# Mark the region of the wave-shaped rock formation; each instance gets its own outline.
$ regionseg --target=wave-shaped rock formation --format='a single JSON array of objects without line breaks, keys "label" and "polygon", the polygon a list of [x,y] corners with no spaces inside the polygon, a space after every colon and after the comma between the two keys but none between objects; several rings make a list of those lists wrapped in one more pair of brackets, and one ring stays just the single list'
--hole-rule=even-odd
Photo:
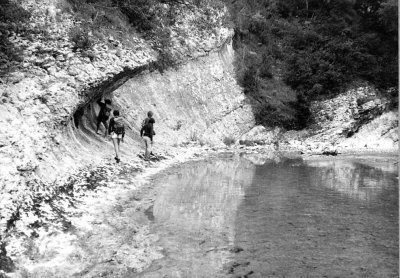
[{"label": "wave-shaped rock formation", "polygon": [[[119,88],[108,94],[104,97],[112,99],[114,108],[119,109],[130,124],[127,133],[127,144],[140,148],[141,142],[139,135],[141,124],[148,110],[153,110],[156,121],[155,127],[156,131],[155,141],[157,145],[173,146],[192,141],[201,142],[205,144],[217,144],[225,138],[230,136],[234,138],[239,136],[254,126],[254,120],[251,111],[251,107],[242,93],[241,88],[236,84],[233,73],[232,63],[234,55],[231,44],[227,42],[221,49],[180,66],[175,70],[169,70],[161,74],[156,71],[150,72],[146,70],[130,79]],[[92,139],[93,135],[97,105],[92,102],[82,108],[84,115],[79,121],[83,121],[83,128],[73,129],[75,135],[85,136]],[[125,155],[132,154],[131,148]],[[91,140],[86,141],[91,145]]]},{"label": "wave-shaped rock formation", "polygon": [[[10,47],[20,50],[20,59],[15,60],[9,55],[3,55],[2,59],[7,63],[7,68],[2,67],[1,100],[0,163],[0,191],[3,206],[16,207],[20,194],[24,194],[36,186],[55,183],[76,168],[108,156],[112,158],[113,147],[111,141],[95,134],[95,119],[99,109],[96,101],[102,97],[111,98],[113,109],[119,109],[129,124],[126,140],[122,147],[124,157],[136,156],[142,145],[139,134],[140,125],[148,110],[154,111],[156,122],[156,145],[158,149],[193,141],[218,145],[226,136],[238,137],[255,125],[250,105],[235,80],[233,65],[234,54],[231,44],[233,31],[222,25],[223,9],[213,16],[210,29],[200,28],[192,19],[203,16],[202,11],[190,9],[182,4],[173,29],[170,49],[175,55],[178,65],[162,72],[156,70],[159,57],[150,42],[137,35],[132,34],[129,46],[111,36],[103,40],[94,41],[90,50],[77,50],[70,36],[70,30],[80,26],[72,14],[56,9],[51,1],[32,1],[22,3],[9,1],[7,8],[29,13],[29,20],[18,22],[18,24],[2,23],[5,31],[1,33]],[[7,220],[11,217],[4,209],[1,215],[1,231],[7,230]],[[178,40],[183,32],[187,33],[184,40]]]}]

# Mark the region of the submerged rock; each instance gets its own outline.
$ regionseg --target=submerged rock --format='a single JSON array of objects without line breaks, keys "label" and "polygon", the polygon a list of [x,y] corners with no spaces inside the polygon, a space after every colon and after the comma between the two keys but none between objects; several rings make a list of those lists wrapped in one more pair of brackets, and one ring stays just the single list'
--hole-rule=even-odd
[{"label": "submerged rock", "polygon": [[336,150],[325,150],[327,151],[323,151],[322,154],[323,155],[332,156],[336,156],[338,155],[338,151]]},{"label": "submerged rock", "polygon": [[244,248],[242,248],[238,246],[234,246],[236,247],[232,247],[229,251],[232,253],[238,253],[244,250],[242,249]]}]

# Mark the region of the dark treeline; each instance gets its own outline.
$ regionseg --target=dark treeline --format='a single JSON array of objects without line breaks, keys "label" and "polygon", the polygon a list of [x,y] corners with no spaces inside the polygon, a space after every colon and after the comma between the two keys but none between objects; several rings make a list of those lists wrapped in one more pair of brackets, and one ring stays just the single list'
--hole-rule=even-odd
[{"label": "dark treeline", "polygon": [[[299,100],[297,107],[304,112],[309,101],[321,98],[332,97],[355,82],[367,81],[382,89],[397,87],[398,81],[398,0],[235,0],[237,1],[225,0],[229,7],[236,30],[234,44],[238,57],[237,67],[238,79],[248,92],[257,95],[262,88],[259,84],[273,77],[281,79],[298,93]],[[394,100],[398,97],[397,94],[389,96]]]},{"label": "dark treeline", "polygon": [[[266,0],[262,1],[250,0],[234,1],[232,10],[237,32],[236,46],[241,52],[245,48],[258,54],[258,59],[249,59],[242,64],[246,72],[252,72],[248,76],[255,76],[261,78],[271,78],[274,74],[274,66],[280,65],[282,77],[286,83],[308,98],[315,98],[321,95],[327,95],[334,94],[354,80],[367,80],[382,88],[397,87],[398,73],[397,0],[323,0]],[[246,52],[241,54],[246,57]]]}]

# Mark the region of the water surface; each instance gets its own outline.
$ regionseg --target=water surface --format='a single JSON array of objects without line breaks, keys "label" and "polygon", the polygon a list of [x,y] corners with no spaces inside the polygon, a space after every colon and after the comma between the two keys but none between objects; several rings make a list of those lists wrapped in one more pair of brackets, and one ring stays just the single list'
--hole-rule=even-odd
[{"label": "water surface", "polygon": [[164,248],[164,258],[154,263],[141,277],[398,277],[398,190],[397,167],[391,159],[373,158],[346,158],[306,161],[299,158],[291,159],[277,155],[235,154],[227,154],[202,161],[192,162],[171,170],[156,181],[161,190],[149,217],[154,221],[153,232],[160,236],[159,245]]}]

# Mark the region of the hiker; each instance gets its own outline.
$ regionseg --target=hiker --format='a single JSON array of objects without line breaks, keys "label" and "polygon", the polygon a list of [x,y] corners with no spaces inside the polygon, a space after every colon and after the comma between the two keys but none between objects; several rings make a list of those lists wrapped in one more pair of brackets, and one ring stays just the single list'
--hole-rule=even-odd
[{"label": "hiker", "polygon": [[[153,117],[153,113],[152,111],[148,111],[147,116],[147,117],[142,123],[142,127],[147,124],[148,124],[149,120],[152,119],[154,125],[155,121]],[[153,135],[155,135],[154,128],[153,130]]]},{"label": "hiker", "polygon": [[142,127],[140,132],[140,136],[144,139],[145,145],[145,160],[149,160],[150,158],[150,154],[152,154],[153,137],[155,134],[154,130],[154,126],[155,120],[154,120],[152,111],[149,111],[147,115],[149,116],[143,121]]},{"label": "hiker", "polygon": [[120,142],[124,140],[125,130],[124,120],[120,115],[119,110],[114,110],[113,113],[114,118],[111,118],[109,126],[108,132],[111,136],[114,146],[116,156],[115,157],[116,162],[119,163],[120,161],[119,155],[120,149]]},{"label": "hiker", "polygon": [[97,102],[100,107],[100,111],[97,118],[96,134],[100,134],[99,131],[100,124],[103,123],[103,124],[105,128],[105,137],[107,136],[108,126],[107,122],[111,113],[111,108],[109,107],[111,104],[111,100],[109,99],[107,99],[103,101],[103,99],[99,99]]}]

